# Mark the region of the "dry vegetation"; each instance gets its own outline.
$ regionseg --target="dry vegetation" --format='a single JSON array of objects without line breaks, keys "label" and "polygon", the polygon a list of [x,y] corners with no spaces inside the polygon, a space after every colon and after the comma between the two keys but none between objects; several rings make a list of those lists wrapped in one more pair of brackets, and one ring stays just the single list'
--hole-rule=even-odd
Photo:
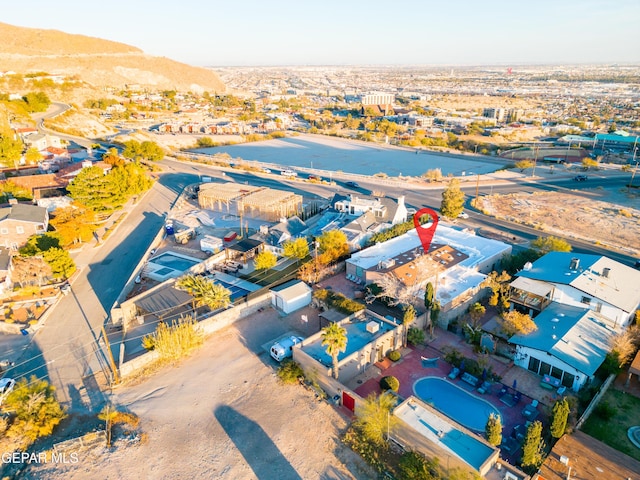
[{"label": "dry vegetation", "polygon": [[44,72],[73,76],[95,86],[107,86],[122,87],[126,84],[136,84],[160,88],[175,88],[183,90],[221,92],[225,92],[225,87],[216,74],[209,70],[184,64],[165,58],[146,55],[139,49],[124,44],[80,35],[73,35],[53,30],[46,30],[18,27],[0,23],[0,36],[3,40],[0,50],[0,60],[4,70],[12,70],[20,73],[37,72]]},{"label": "dry vegetation", "polygon": [[635,254],[640,253],[640,197],[624,193],[595,190],[586,195],[576,195],[567,193],[549,192],[526,193],[480,197],[478,208],[488,214],[501,218],[505,218],[532,226],[548,233],[563,236],[568,236],[609,246]]}]

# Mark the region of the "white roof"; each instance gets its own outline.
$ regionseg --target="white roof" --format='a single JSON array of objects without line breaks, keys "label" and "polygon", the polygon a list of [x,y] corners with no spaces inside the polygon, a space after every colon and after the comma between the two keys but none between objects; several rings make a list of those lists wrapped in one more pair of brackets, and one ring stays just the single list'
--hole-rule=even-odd
[{"label": "white roof", "polygon": [[286,283],[283,288],[277,287],[271,290],[286,301],[292,301],[305,296],[309,294],[312,289],[305,283],[301,281],[298,281],[290,285]]},{"label": "white roof", "polygon": [[[477,236],[472,232],[464,230],[459,230],[439,224],[432,242],[448,245],[465,254],[469,257],[457,265],[469,268],[476,268],[483,260],[510,250],[510,246],[500,241]],[[408,233],[365,249],[352,255],[348,262],[364,269],[371,268],[383,261],[421,246],[421,242],[415,229],[411,229]]]}]

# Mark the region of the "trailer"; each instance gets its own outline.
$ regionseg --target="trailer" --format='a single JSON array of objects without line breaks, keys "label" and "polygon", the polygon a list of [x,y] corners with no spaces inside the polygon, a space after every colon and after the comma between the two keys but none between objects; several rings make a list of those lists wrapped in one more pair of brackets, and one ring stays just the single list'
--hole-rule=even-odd
[{"label": "trailer", "polygon": [[206,252],[212,254],[220,252],[223,248],[224,244],[223,240],[217,237],[211,236],[206,234],[200,241],[200,247],[201,251]]}]

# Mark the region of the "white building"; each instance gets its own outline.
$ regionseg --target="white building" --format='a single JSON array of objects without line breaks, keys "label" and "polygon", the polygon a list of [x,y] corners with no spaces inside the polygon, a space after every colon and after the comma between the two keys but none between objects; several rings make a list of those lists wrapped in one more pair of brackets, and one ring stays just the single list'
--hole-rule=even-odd
[{"label": "white building", "polygon": [[310,304],[312,297],[312,288],[303,282],[298,280],[295,280],[273,288],[271,289],[272,297],[272,306],[286,314],[293,312]]},{"label": "white building", "polygon": [[583,305],[579,307],[553,303],[535,318],[537,330],[526,335],[515,335],[508,341],[516,346],[515,364],[543,377],[550,377],[552,382],[557,382],[557,387],[565,387],[577,391],[594,378],[596,370],[601,366],[612,347],[613,338],[621,332],[621,328],[614,325],[606,318]]},{"label": "white building", "polygon": [[635,312],[640,306],[640,271],[603,256],[560,252],[550,252],[533,263],[526,265],[511,284],[511,300],[515,307],[535,317],[552,301],[567,305],[591,309],[607,319],[616,327],[627,327],[635,316]]},{"label": "white building", "polygon": [[[421,242],[415,229],[405,234],[355,253],[346,262],[346,274],[348,278],[359,283],[368,284],[376,281],[383,273],[391,273],[399,279],[416,290],[416,295],[423,295],[425,283],[431,282],[435,286],[437,300],[441,303],[443,315],[438,319],[445,324],[451,319],[445,314],[458,306],[470,302],[481,291],[480,286],[487,274],[496,268],[504,254],[511,253],[511,246],[502,242],[477,236],[471,231],[459,230],[439,224],[428,255],[423,254]],[[420,256],[430,256],[426,265]],[[415,279],[419,281],[416,289]]]},{"label": "white building", "polygon": [[361,96],[361,102],[363,106],[372,105],[393,105],[395,98],[394,94],[390,94],[378,92],[373,92]]}]

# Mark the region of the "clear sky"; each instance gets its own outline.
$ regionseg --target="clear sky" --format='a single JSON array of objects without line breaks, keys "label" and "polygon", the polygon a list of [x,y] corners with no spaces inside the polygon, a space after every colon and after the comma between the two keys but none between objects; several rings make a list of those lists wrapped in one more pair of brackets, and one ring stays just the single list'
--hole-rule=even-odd
[{"label": "clear sky", "polygon": [[127,43],[149,53],[200,66],[250,65],[441,64],[457,65],[579,63],[640,63],[640,0],[386,0],[224,0],[14,0],[2,8],[1,22],[28,27],[54,29]]}]

